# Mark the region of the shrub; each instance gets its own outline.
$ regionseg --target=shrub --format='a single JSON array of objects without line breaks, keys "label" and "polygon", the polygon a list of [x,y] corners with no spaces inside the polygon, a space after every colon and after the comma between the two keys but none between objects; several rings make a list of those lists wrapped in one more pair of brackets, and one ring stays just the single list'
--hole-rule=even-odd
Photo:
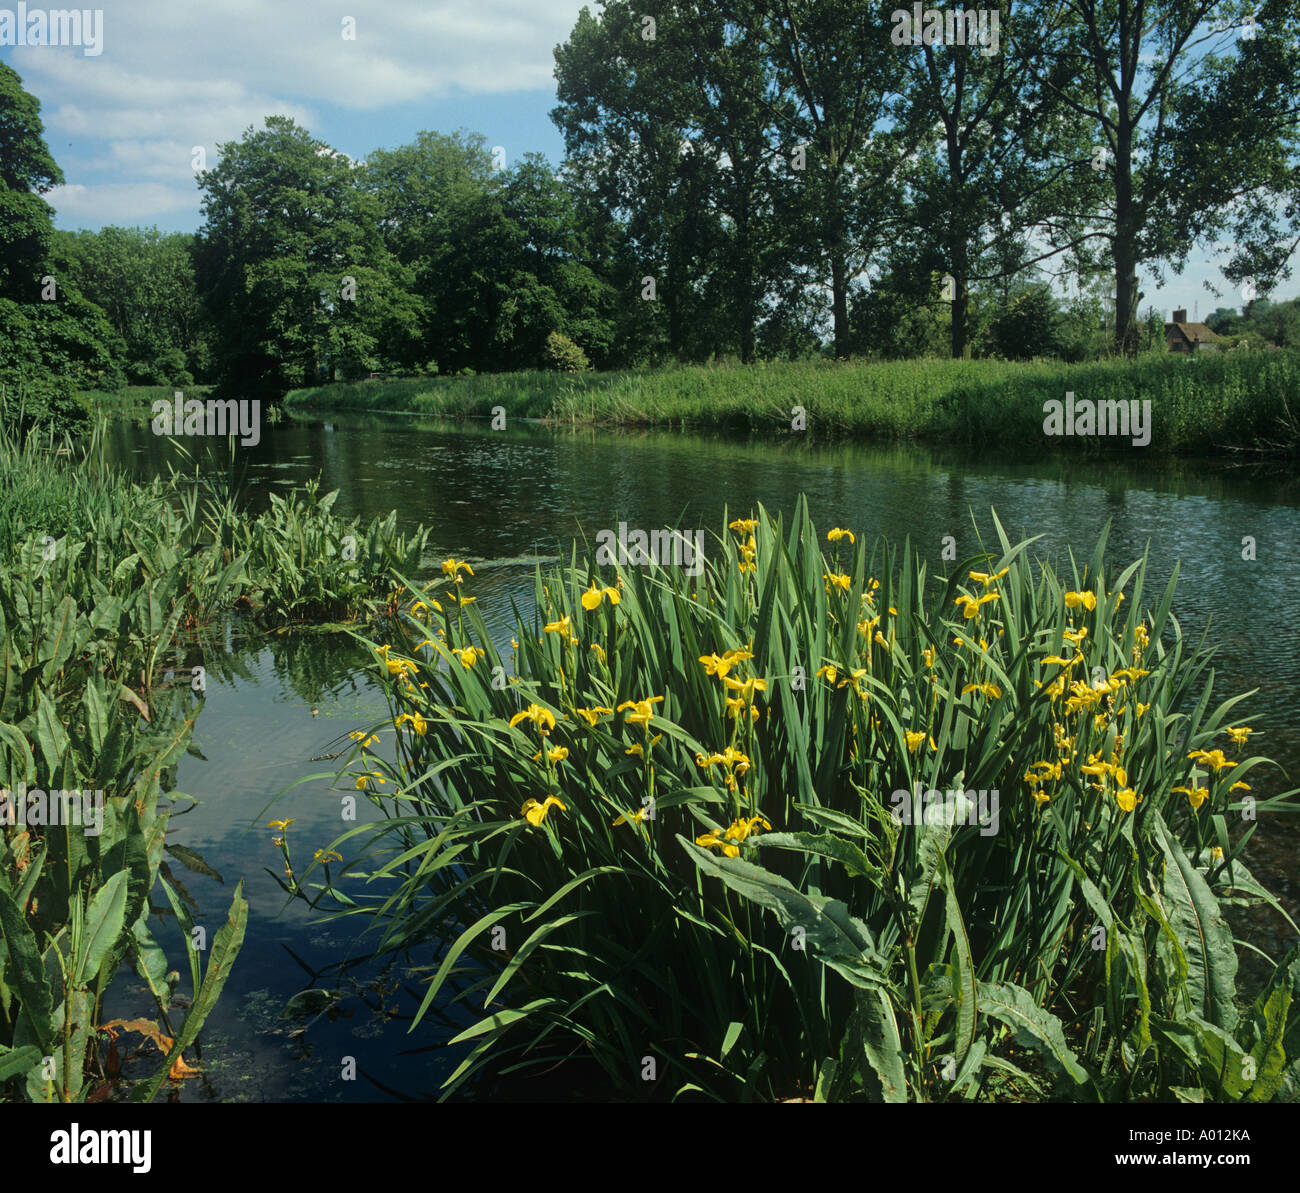
[{"label": "shrub", "polygon": [[554,371],[569,373],[579,373],[587,371],[592,367],[582,348],[560,332],[554,331],[547,336],[543,352],[546,367]]}]

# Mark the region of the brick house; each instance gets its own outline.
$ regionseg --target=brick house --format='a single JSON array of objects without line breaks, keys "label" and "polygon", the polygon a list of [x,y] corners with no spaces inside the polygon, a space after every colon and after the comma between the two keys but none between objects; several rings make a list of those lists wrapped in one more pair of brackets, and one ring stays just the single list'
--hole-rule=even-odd
[{"label": "brick house", "polygon": [[1218,351],[1222,339],[1202,322],[1187,322],[1187,309],[1178,309],[1173,312],[1173,321],[1165,324],[1165,333],[1168,350],[1175,353],[1190,354],[1203,350]]}]

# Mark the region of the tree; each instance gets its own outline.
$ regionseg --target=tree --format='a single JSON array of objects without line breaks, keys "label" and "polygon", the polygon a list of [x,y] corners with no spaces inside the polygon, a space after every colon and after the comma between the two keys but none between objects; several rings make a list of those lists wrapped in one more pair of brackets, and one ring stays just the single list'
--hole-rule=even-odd
[{"label": "tree", "polygon": [[[1179,224],[1198,219],[1204,237],[1226,235],[1228,259],[1222,271],[1234,285],[1249,282],[1256,292],[1266,293],[1291,274],[1289,264],[1300,241],[1300,35],[1300,0],[1267,0],[1242,20],[1247,22],[1233,54],[1208,58],[1196,87],[1180,96],[1176,112],[1180,129],[1164,179]],[[1204,162],[1231,162],[1231,170],[1204,169]]]},{"label": "tree", "polygon": [[920,134],[915,125],[898,118],[905,63],[875,8],[850,0],[720,0],[719,8],[773,67],[767,96],[752,96],[770,111],[784,155],[793,160],[804,149],[793,200],[778,215],[796,260],[810,269],[814,281],[829,291],[834,354],[842,357],[850,351],[849,302],[854,281],[884,248],[895,243],[900,233],[902,175]]},{"label": "tree", "polygon": [[34,409],[46,420],[66,427],[82,421],[72,395],[75,388],[90,385],[115,385],[120,379],[111,351],[113,335],[98,308],[85,301],[71,281],[58,271],[50,255],[54,238],[53,211],[42,196],[64,179],[44,142],[37,100],[23,89],[20,77],[8,66],[0,62],[0,388],[5,389],[5,407],[25,404],[29,423]]},{"label": "tree", "polygon": [[56,251],[61,274],[69,278],[87,299],[99,306],[126,348],[122,365],[130,382],[138,384],[192,384],[194,373],[207,373],[208,350],[192,260],[194,237],[184,234],[163,235],[156,229],[128,229],[109,226],[97,232],[56,233]]},{"label": "tree", "polygon": [[[1200,153],[1196,130],[1211,119],[1205,85],[1231,49],[1246,5],[1239,0],[1060,0],[1041,24],[1041,37],[1056,47],[1041,80],[1046,89],[1097,131],[1114,191],[1100,216],[1114,266],[1116,350],[1133,356],[1138,346],[1139,267],[1166,261],[1181,265],[1192,243],[1202,237],[1217,204],[1229,201],[1240,166],[1240,155]],[[1192,175],[1174,179],[1176,162]],[[1188,194],[1197,194],[1199,207],[1185,201]],[[1252,126],[1263,131],[1268,120]]]},{"label": "tree", "polygon": [[617,339],[651,360],[667,354],[681,360],[707,355],[728,340],[732,322],[715,277],[731,243],[718,204],[722,151],[701,130],[701,109],[707,102],[698,89],[696,58],[710,58],[695,52],[692,6],[657,0],[635,8],[625,0],[607,0],[598,19],[584,8],[568,40],[556,50],[557,107],[551,113],[566,142],[565,174],[579,198],[579,209],[600,231],[612,253],[605,260],[603,275],[617,299]]},{"label": "tree", "polygon": [[50,154],[44,140],[43,125],[39,117],[39,102],[23,89],[21,77],[4,63],[0,63],[0,296],[22,303],[37,301],[39,283],[53,237],[53,211],[41,196],[64,181],[62,172]]},{"label": "tree", "polygon": [[271,116],[259,132],[250,127],[240,141],[222,145],[220,163],[200,176],[204,218],[195,257],[199,291],[211,323],[218,385],[223,394],[274,396],[294,387],[363,374],[377,363],[389,327],[409,314],[409,306],[399,268],[383,242],[378,201],[360,184],[362,168],[285,117]]},{"label": "tree", "polygon": [[415,309],[414,334],[405,341],[402,354],[411,365],[435,360],[442,371],[539,367],[547,337],[557,330],[598,356],[608,349],[611,333],[602,284],[584,262],[587,252],[572,198],[541,155],[527,155],[511,169],[496,169],[484,139],[478,134],[420,132],[414,144],[371,154],[365,184],[378,203],[385,242],[409,277]]},{"label": "tree", "polygon": [[1060,333],[1061,315],[1058,304],[1048,285],[1039,283],[1025,287],[1000,306],[991,324],[992,345],[997,354],[1006,359],[1024,360],[1058,355],[1061,346]]},{"label": "tree", "polygon": [[[951,278],[950,349],[954,359],[967,354],[970,337],[970,289],[985,283],[1001,284],[1005,308],[1015,279],[1043,261],[1082,246],[1089,236],[1084,220],[1099,196],[1086,142],[1075,119],[1062,119],[1061,99],[1035,82],[1047,52],[1040,39],[1037,2],[1002,5],[999,27],[984,26],[985,45],[975,44],[979,26],[955,26],[962,34],[959,44],[926,43],[921,29],[912,30],[913,47],[901,50],[909,66],[904,88],[909,122],[929,130],[908,175],[908,231],[905,238],[913,287],[927,298],[932,297],[937,274]],[[901,261],[893,273],[901,277]]]}]

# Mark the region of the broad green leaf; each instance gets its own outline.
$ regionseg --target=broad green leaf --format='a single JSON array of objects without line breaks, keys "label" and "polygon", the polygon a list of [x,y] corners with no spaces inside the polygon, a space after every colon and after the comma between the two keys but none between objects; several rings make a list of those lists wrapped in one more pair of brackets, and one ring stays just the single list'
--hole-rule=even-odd
[{"label": "broad green leaf", "polygon": [[1023,1047],[1032,1047],[1051,1060],[1077,1083],[1082,1084],[1088,1080],[1088,1074],[1066,1043],[1061,1022],[1056,1016],[1037,1005],[1027,990],[1015,984],[997,984],[985,982],[978,986],[978,1007],[981,1012],[998,1020],[1010,1028],[1017,1043]]},{"label": "broad green leaf", "polygon": [[79,987],[93,982],[101,967],[112,959],[114,947],[122,934],[128,894],[128,872],[122,871],[111,876],[92,898],[86,913],[86,923],[81,943],[81,952],[73,961],[72,984]]},{"label": "broad green leaf", "polygon": [[1234,1003],[1237,960],[1230,929],[1213,894],[1200,871],[1194,867],[1158,813],[1153,810],[1150,815],[1157,839],[1166,857],[1163,891],[1170,923],[1174,929],[1187,962],[1187,981],[1194,1012],[1230,1032],[1236,1025],[1238,1017]]}]

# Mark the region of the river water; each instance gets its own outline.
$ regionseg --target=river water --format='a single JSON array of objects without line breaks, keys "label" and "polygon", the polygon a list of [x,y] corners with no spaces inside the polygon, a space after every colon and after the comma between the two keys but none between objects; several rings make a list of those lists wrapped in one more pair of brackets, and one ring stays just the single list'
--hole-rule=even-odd
[{"label": "river water", "polygon": [[[1107,556],[1116,571],[1149,550],[1148,595],[1180,568],[1174,612],[1188,634],[1208,629],[1216,655],[1216,700],[1258,688],[1237,717],[1259,727],[1250,745],[1281,762],[1287,775],[1254,773],[1255,795],[1266,796],[1298,784],[1300,756],[1300,481],[1293,467],[1192,460],[1160,461],[1132,451],[1099,462],[1027,451],[995,459],[943,448],[638,431],[553,428],[523,422],[495,432],[484,422],[455,423],[404,416],[350,415],[268,426],[256,448],[212,446],[200,467],[233,477],[250,512],[266,506],[267,496],[320,475],[323,491],[340,490],[334,512],[368,519],[396,509],[404,527],[432,526],[427,575],[447,556],[497,562],[558,553],[617,526],[721,529],[724,513],[743,518],[758,503],[785,512],[805,493],[816,525],[910,541],[941,572],[944,536],[952,536],[958,559],[994,542],[993,508],[1013,540],[1040,535],[1034,552],[1068,568],[1068,551],[1085,563],[1106,523],[1111,526]],[[234,640],[222,666],[212,669],[192,751],[180,762],[177,787],[200,802],[176,816],[172,840],[201,852],[224,883],[171,866],[207,919],[222,917],[241,876],[251,905],[248,937],[221,1003],[204,1033],[204,1077],[186,1082],[180,1100],[363,1100],[434,1097],[450,1061],[425,1028],[406,1033],[420,994],[420,974],[364,964],[343,974],[331,964],[364,952],[356,921],[323,922],[300,902],[287,900],[275,876],[282,868],[267,820],[289,818],[295,858],[309,858],[339,833],[338,796],[327,777],[289,786],[336,764],[310,760],[348,747],[347,732],[383,719],[386,703],[365,672],[366,657],[347,641],[314,635]],[[1262,814],[1248,857],[1254,873],[1297,915],[1297,826],[1284,815]],[[515,563],[479,568],[473,592],[494,635],[509,639],[512,598],[529,615],[533,565]],[[185,463],[172,442],[122,422],[111,431],[109,452],[142,479]],[[1251,938],[1274,955],[1296,941],[1282,919],[1266,913],[1252,921]],[[305,1016],[280,1017],[289,997],[309,986],[331,992]],[[124,981],[121,1013],[146,1013]],[[179,936],[163,932],[170,956],[180,957]],[[343,1079],[348,1056],[356,1061],[356,1080]]]}]

